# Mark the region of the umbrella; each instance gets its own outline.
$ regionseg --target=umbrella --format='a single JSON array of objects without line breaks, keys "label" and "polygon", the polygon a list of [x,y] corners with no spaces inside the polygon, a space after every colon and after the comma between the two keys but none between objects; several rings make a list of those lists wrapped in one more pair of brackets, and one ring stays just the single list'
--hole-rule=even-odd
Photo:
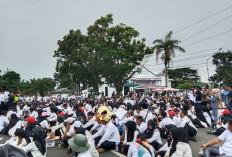
[{"label": "umbrella", "polygon": [[122,86],[124,87],[132,87],[139,86],[139,84],[131,83],[127,83]]}]

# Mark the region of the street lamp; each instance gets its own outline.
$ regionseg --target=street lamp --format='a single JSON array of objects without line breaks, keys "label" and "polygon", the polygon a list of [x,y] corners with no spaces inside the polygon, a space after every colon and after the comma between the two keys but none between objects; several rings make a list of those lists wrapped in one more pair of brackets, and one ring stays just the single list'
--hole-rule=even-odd
[{"label": "street lamp", "polygon": [[[208,60],[213,56],[211,56],[207,59],[206,63],[207,69],[208,79],[209,85],[210,83],[209,73],[208,66]],[[216,52],[214,53],[216,53],[222,50],[222,48],[221,48]]]}]

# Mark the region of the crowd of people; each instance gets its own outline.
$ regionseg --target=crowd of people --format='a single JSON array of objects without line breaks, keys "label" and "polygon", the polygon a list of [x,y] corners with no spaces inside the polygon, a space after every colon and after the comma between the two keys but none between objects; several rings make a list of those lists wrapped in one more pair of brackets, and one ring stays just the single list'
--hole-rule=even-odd
[{"label": "crowd of people", "polygon": [[[207,84],[202,89],[199,87],[193,87],[187,92],[163,93],[154,93],[132,92],[125,96],[120,96],[114,93],[109,97],[105,97],[103,92],[100,96],[91,94],[71,95],[66,99],[62,99],[61,95],[56,96],[54,95],[45,97],[24,95],[17,91],[11,93],[6,89],[0,91],[0,133],[4,135],[8,135],[12,137],[18,136],[17,147],[7,144],[0,147],[0,154],[7,157],[10,152],[14,152],[18,156],[23,155],[27,157],[46,157],[47,151],[47,146],[46,139],[54,135],[60,141],[58,147],[61,149],[65,149],[75,157],[99,157],[100,153],[111,150],[114,150],[128,157],[192,157],[192,151],[188,141],[197,141],[197,128],[208,128],[208,134],[214,134],[216,138],[213,140],[199,146],[202,150],[200,154],[207,157],[215,156],[226,157],[232,156],[232,86],[222,88],[216,87],[211,89]],[[223,141],[225,143],[220,147],[212,146]]]}]

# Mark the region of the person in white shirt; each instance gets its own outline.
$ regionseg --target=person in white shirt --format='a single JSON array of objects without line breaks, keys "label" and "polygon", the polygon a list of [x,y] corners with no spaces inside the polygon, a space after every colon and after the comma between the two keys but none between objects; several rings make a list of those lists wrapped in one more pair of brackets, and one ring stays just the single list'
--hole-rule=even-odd
[{"label": "person in white shirt", "polygon": [[15,136],[15,132],[17,128],[21,128],[24,127],[24,123],[18,118],[16,114],[12,114],[11,117],[8,127],[9,129],[8,133],[10,137],[11,135],[12,137]]},{"label": "person in white shirt", "polygon": [[149,110],[147,105],[144,101],[144,103],[142,103],[141,110],[139,113],[139,116],[143,116],[142,117],[146,123],[151,119],[153,119],[154,116],[153,115]]},{"label": "person in white shirt", "polygon": [[29,144],[22,148],[26,153],[31,153],[32,157],[46,157],[46,150],[47,152],[46,145],[45,137],[42,127],[38,126],[34,129],[33,141],[29,143]]},{"label": "person in white shirt", "polygon": [[181,124],[177,127],[185,127],[187,123],[189,127],[188,128],[189,139],[190,139],[196,142],[195,137],[197,133],[197,129],[190,119],[186,116],[187,114],[188,113],[184,110],[182,110],[180,114],[181,120]]},{"label": "person in white shirt", "polygon": [[111,121],[110,117],[107,115],[100,118],[100,121],[101,119],[103,125],[105,125],[105,132],[99,141],[99,142],[95,140],[96,142],[95,141],[96,149],[100,152],[104,152],[106,150],[110,150],[115,149],[116,145],[118,145],[120,141],[120,137],[119,132],[117,128]]},{"label": "person in white shirt", "polygon": [[88,122],[82,127],[84,128],[89,131],[90,131],[93,126],[94,126],[94,123],[96,119],[96,117],[94,117],[94,114],[91,110],[90,113],[89,111],[87,115],[88,117]]},{"label": "person in white shirt", "polygon": [[169,118],[171,118],[175,124],[176,126],[180,125],[181,121],[181,119],[179,119],[176,115],[175,117],[175,112],[173,110],[168,112],[169,116]]},{"label": "person in white shirt", "polygon": [[147,141],[153,146],[156,151],[160,148],[161,145],[162,147],[162,142],[160,134],[160,132],[157,127],[155,123],[155,120],[150,120],[149,119],[147,128],[144,133]]},{"label": "person in white shirt", "polygon": [[141,133],[145,133],[143,132],[147,129],[147,125],[144,121],[143,123],[143,118],[140,116],[139,115],[136,119],[137,128],[140,134]]},{"label": "person in white shirt", "polygon": [[31,112],[30,117],[36,118],[35,119],[38,117],[38,113],[36,109],[37,108],[31,107],[30,110],[30,114]]},{"label": "person in white shirt", "polygon": [[[205,157],[217,156],[221,156],[226,157],[232,156],[232,124],[232,120],[229,120],[228,124],[228,129],[223,132],[220,136],[205,144],[201,145],[202,148],[203,146],[204,152]],[[224,143],[221,147],[217,147],[213,146],[211,146],[217,144],[223,141],[224,141]]]},{"label": "person in white shirt", "polygon": [[89,151],[90,147],[91,147],[89,143],[88,142],[87,138],[83,135],[81,134],[77,134],[76,136],[68,140],[69,145],[75,153],[79,153],[77,157],[92,157],[91,153]]},{"label": "person in white shirt", "polygon": [[63,106],[64,110],[63,114],[64,113],[66,117],[74,114],[74,112],[71,107],[67,104],[64,104]]},{"label": "person in white shirt", "polygon": [[6,111],[2,111],[2,115],[0,115],[0,134],[4,128],[8,126],[9,122],[8,118],[7,117],[7,112]]},{"label": "person in white shirt", "polygon": [[125,155],[127,155],[128,151],[128,149],[130,145],[131,144],[137,140],[137,136],[139,133],[136,129],[136,123],[133,121],[127,121],[125,124],[126,132],[125,137],[123,142],[120,142],[119,146],[118,144],[119,152]]}]

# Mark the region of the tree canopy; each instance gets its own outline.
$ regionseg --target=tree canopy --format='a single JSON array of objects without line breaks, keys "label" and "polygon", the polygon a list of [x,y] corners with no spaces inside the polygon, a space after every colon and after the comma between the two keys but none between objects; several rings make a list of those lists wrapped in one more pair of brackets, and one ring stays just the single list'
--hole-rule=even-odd
[{"label": "tree canopy", "polygon": [[[107,16],[97,19],[94,24],[87,28],[87,34],[82,34],[80,30],[70,30],[68,35],[64,35],[63,40],[58,41],[59,48],[55,52],[54,57],[57,57],[57,64],[56,68],[58,75],[62,76],[66,75],[66,79],[71,78],[72,84],[76,84],[83,83],[93,88],[95,92],[98,92],[98,89],[103,83],[106,83],[116,88],[116,90],[119,94],[122,90],[122,85],[128,81],[136,72],[135,67],[140,64],[140,63],[146,55],[154,53],[153,52],[152,48],[146,46],[144,38],[140,40],[138,38],[140,33],[133,28],[124,24],[113,25],[113,14],[108,14]],[[102,77],[106,78],[105,82],[101,80]]]},{"label": "tree canopy", "polygon": [[232,51],[230,50],[226,52],[219,52],[214,54],[213,57],[213,63],[216,67],[216,74],[215,74],[209,79],[212,81],[216,83],[223,83],[229,85],[227,84],[232,84]]},{"label": "tree canopy", "polygon": [[196,82],[200,81],[200,76],[198,76],[197,71],[196,69],[192,69],[188,67],[186,68],[181,68],[173,69],[169,69],[168,73],[169,77],[169,78],[173,79],[172,83],[172,87],[174,88],[178,87],[179,84],[182,84],[187,82],[188,83],[192,83],[192,84]]}]

